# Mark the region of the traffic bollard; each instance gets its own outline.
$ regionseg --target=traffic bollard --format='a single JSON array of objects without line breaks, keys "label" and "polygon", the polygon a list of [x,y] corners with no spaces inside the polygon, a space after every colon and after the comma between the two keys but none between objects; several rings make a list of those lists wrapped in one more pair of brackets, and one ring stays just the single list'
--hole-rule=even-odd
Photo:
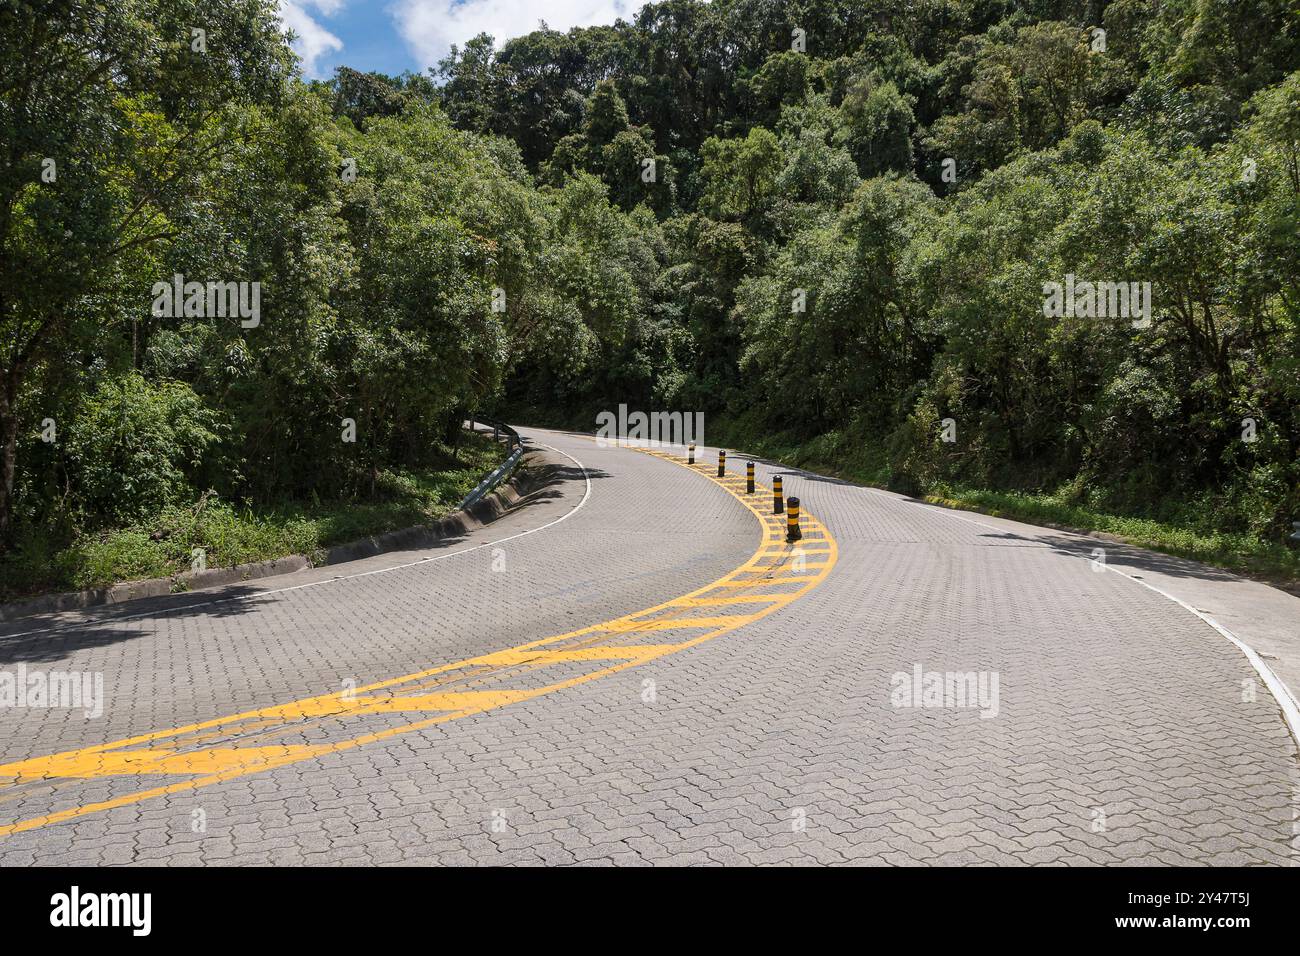
[{"label": "traffic bollard", "polygon": [[780,475],[774,477],[773,482],[773,514],[780,514],[784,512],[783,500],[783,479]]},{"label": "traffic bollard", "polygon": [[753,461],[748,461],[746,467],[746,494],[752,494],[755,490],[755,465]]},{"label": "traffic bollard", "polygon": [[726,450],[719,449],[718,455],[717,476],[720,477],[724,477],[726,470]]},{"label": "traffic bollard", "polygon": [[801,539],[801,532],[799,522],[800,503],[798,498],[793,496],[788,499],[787,509],[787,540],[794,541]]}]

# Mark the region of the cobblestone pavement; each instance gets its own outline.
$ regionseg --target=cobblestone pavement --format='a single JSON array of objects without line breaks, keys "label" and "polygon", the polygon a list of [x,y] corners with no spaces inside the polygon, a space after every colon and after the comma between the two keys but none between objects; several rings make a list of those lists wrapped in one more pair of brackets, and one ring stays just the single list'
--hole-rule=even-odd
[{"label": "cobblestone pavement", "polygon": [[[1196,616],[1120,574],[1100,573],[1089,550],[1055,532],[944,511],[886,493],[760,463],[760,483],[778,474],[828,532],[826,549],[810,534],[806,563],[821,583],[776,606],[756,605],[743,585],[730,606],[715,598],[764,547],[763,525],[733,493],[675,463],[562,432],[527,431],[565,469],[517,511],[440,549],[392,554],[222,591],[8,624],[0,632],[0,670],[103,674],[104,712],[28,707],[0,711],[0,864],[935,864],[1291,863],[1300,858],[1292,825],[1300,789],[1296,746],[1277,704],[1241,651]],[[667,654],[666,636],[609,623],[717,582],[717,590],[683,601],[720,622],[717,638]],[[93,748],[177,727],[186,735],[135,740],[151,757],[138,763]],[[424,722],[391,702],[414,687],[424,705],[456,718]],[[628,658],[615,666],[590,634],[617,638]],[[518,648],[564,633],[564,655]],[[255,749],[265,765],[229,761],[234,747]],[[361,702],[340,718],[339,692],[355,688]],[[507,669],[518,697],[504,698],[495,676]],[[361,722],[365,742],[337,750]]]}]

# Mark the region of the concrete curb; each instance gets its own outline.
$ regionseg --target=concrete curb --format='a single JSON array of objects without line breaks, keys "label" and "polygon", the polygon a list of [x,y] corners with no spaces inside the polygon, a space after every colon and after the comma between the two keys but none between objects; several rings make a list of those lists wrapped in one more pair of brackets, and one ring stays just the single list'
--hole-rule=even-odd
[{"label": "concrete curb", "polygon": [[61,612],[208,589],[370,557],[390,551],[426,547],[446,538],[456,536],[495,520],[513,508],[528,491],[531,481],[527,467],[530,451],[508,482],[462,511],[453,512],[431,524],[409,527],[326,548],[315,556],[294,555],[222,568],[117,584],[104,588],[46,595],[0,605],[0,624],[37,614]]}]

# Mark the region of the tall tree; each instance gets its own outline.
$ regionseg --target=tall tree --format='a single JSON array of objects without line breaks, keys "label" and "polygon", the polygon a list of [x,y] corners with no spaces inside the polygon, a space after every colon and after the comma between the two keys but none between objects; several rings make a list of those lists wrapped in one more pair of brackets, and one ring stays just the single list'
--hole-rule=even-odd
[{"label": "tall tree", "polygon": [[0,206],[0,547],[12,530],[21,388],[33,369],[66,355],[76,337],[100,319],[93,297],[104,289],[118,263],[133,250],[169,239],[187,216],[200,217],[203,198],[193,187],[199,174],[229,149],[239,133],[225,123],[228,105],[240,101],[276,100],[294,63],[273,0],[46,0],[15,0],[0,7]]}]

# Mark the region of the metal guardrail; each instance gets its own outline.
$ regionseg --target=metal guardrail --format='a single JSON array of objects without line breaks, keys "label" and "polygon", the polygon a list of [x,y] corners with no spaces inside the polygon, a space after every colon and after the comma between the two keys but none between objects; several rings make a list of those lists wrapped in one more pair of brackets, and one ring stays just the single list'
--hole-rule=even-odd
[{"label": "metal guardrail", "polygon": [[503,436],[510,453],[506,460],[483,479],[460,504],[458,510],[463,510],[472,506],[496,488],[512,474],[524,454],[524,447],[517,431],[502,422],[470,416],[469,429],[474,432],[476,423],[493,427],[493,441],[501,441]]},{"label": "metal guardrail", "polygon": [[493,441],[500,441],[503,435],[506,439],[508,450],[513,450],[521,445],[521,439],[517,431],[503,422],[489,418],[482,418],[472,414],[468,420],[470,430],[474,432],[476,424],[493,427]]}]

